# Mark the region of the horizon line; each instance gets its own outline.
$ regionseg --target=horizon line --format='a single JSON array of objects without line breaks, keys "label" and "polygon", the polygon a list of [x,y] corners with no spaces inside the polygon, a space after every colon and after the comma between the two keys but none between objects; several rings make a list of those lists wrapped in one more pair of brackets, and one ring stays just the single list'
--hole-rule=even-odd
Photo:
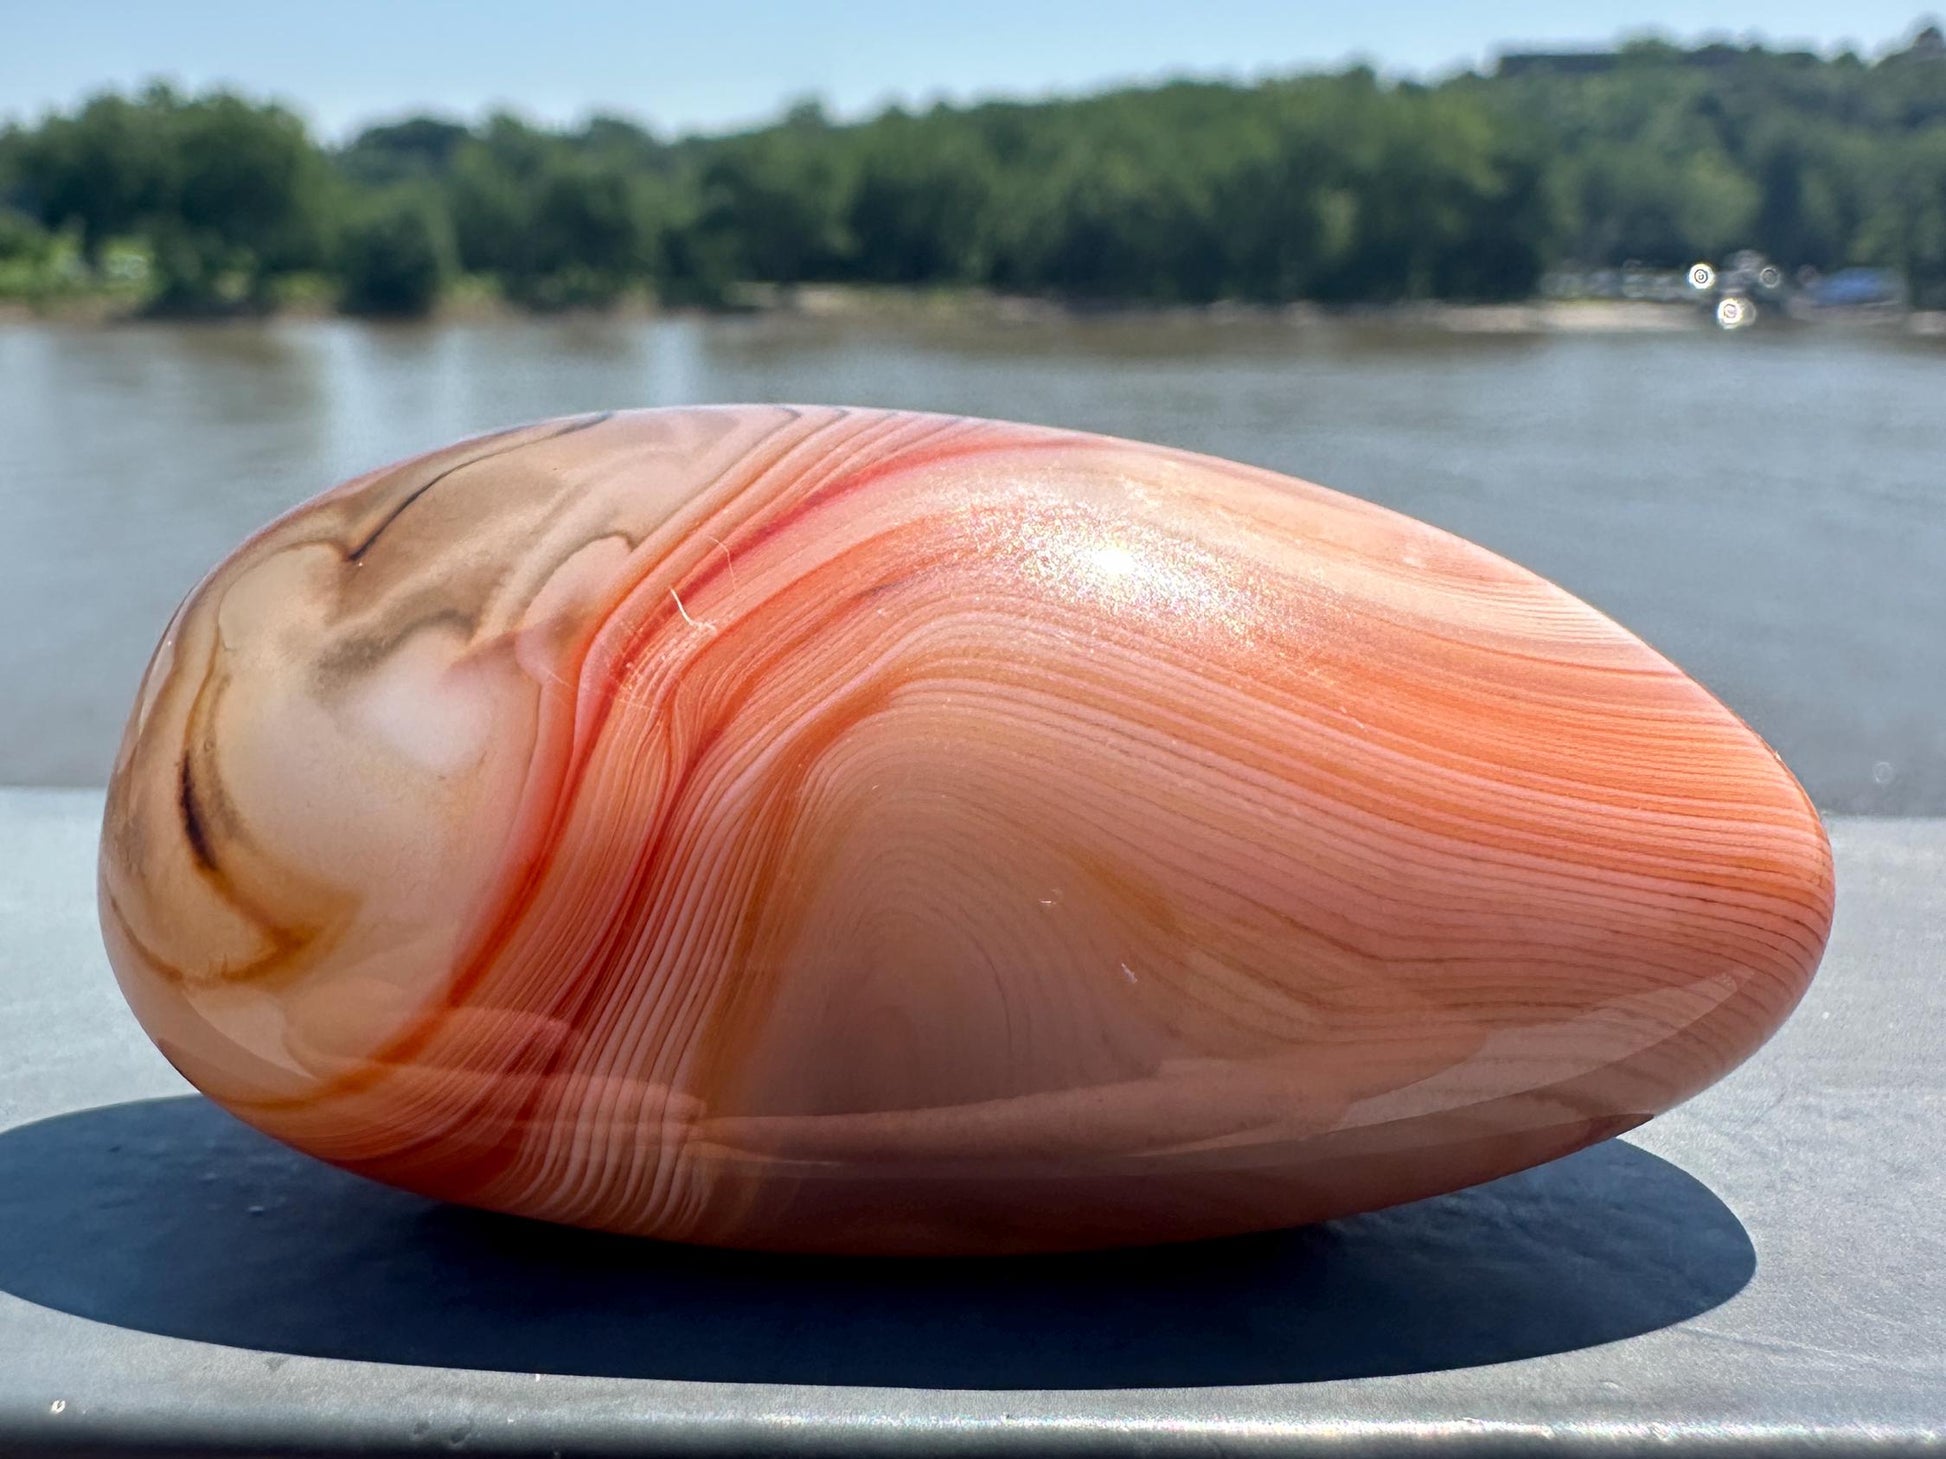
[{"label": "horizon line", "polygon": [[776,125],[798,106],[815,105],[835,126],[861,125],[896,109],[917,115],[941,107],[964,111],[988,105],[1044,105],[1083,100],[1123,91],[1154,90],[1176,84],[1255,86],[1281,80],[1335,76],[1366,68],[1385,83],[1445,84],[1470,74],[1491,79],[1498,64],[1511,55],[1605,55],[1642,43],[1663,43],[1688,52],[1716,45],[1781,54],[1809,54],[1828,64],[1850,54],[1870,65],[1903,52],[1927,29],[1946,27],[1939,13],[1921,13],[1893,38],[1862,45],[1848,39],[1826,43],[1770,35],[1755,26],[1735,31],[1720,26],[1685,35],[1654,24],[1618,31],[1605,40],[1503,40],[1489,45],[1482,54],[1427,67],[1391,66],[1364,50],[1346,52],[1328,62],[1267,63],[1255,68],[1186,69],[1114,74],[1074,87],[909,91],[888,89],[863,106],[835,107],[814,88],[779,96],[764,112],[729,121],[665,128],[630,107],[592,104],[562,118],[512,100],[494,99],[470,110],[409,102],[371,112],[336,129],[321,125],[315,106],[229,77],[191,88],[164,70],[128,84],[107,81],[34,113],[0,108],[0,128],[30,128],[76,111],[98,96],[135,96],[155,85],[171,86],[189,97],[226,93],[278,106],[298,117],[320,146],[343,147],[367,131],[423,117],[473,128],[497,115],[513,116],[543,131],[572,133],[598,120],[621,120],[666,143],[730,137]]}]

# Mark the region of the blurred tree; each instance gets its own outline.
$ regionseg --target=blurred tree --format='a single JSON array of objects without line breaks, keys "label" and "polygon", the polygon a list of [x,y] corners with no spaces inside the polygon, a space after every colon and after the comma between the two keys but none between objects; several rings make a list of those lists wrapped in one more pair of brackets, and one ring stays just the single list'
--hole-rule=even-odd
[{"label": "blurred tree", "polygon": [[509,116],[495,116],[478,137],[455,151],[448,187],[459,256],[465,269],[496,275],[510,298],[541,308],[610,303],[633,284],[653,279],[658,271],[660,235],[671,209],[666,159],[644,131],[609,119],[598,119],[572,138],[545,133]]},{"label": "blurred tree", "polygon": [[532,235],[528,269],[514,277],[516,297],[547,306],[611,303],[631,282],[649,274],[655,254],[656,230],[651,207],[638,180],[619,168],[577,158],[553,159],[540,177],[533,205]]},{"label": "blurred tree", "polygon": [[551,139],[517,118],[503,113],[491,117],[473,138],[456,149],[452,158],[448,192],[459,261],[464,270],[512,278],[531,273],[535,198]]},{"label": "blurred tree", "polygon": [[343,234],[338,260],[342,307],[349,313],[405,317],[423,316],[432,310],[454,267],[455,251],[450,221],[441,200],[425,186],[408,184],[363,201]]},{"label": "blurred tree", "polygon": [[278,275],[321,266],[329,255],[326,224],[330,178],[321,154],[310,143],[301,120],[278,106],[253,104],[222,91],[172,107],[163,117],[170,156],[168,203],[151,226],[162,304],[196,308],[220,300],[226,284],[238,283],[247,302],[266,302],[270,284]]},{"label": "blurred tree", "polygon": [[995,164],[977,132],[949,121],[929,122],[894,112],[861,133],[854,183],[841,233],[851,243],[847,271],[860,279],[887,284],[966,283],[978,281],[987,265],[988,239],[997,183]]},{"label": "blurred tree", "polygon": [[710,148],[697,176],[698,202],[686,225],[691,235],[681,246],[686,256],[718,262],[739,279],[789,284],[839,275],[850,241],[846,228],[852,183],[846,155],[814,109],[804,107],[785,126],[726,140]]},{"label": "blurred tree", "polygon": [[113,237],[130,234],[167,212],[173,199],[174,173],[173,139],[167,126],[181,103],[173,91],[158,84],[133,100],[115,95],[97,95],[71,117],[52,116],[22,138],[15,165],[26,208],[50,229],[76,228],[84,260],[92,267],[98,266],[104,245]]},{"label": "blurred tree", "polygon": [[337,157],[337,164],[347,178],[360,186],[380,188],[414,179],[443,178],[450,172],[454,157],[473,134],[465,124],[431,116],[413,116],[400,121],[364,129]]},{"label": "blurred tree", "polygon": [[0,134],[0,200],[52,234],[71,233],[91,268],[117,238],[147,247],[162,304],[186,307],[269,298],[278,277],[331,264],[350,307],[421,309],[449,266],[494,278],[508,298],[536,307],[608,303],[645,284],[672,302],[726,303],[748,282],[976,285],[1099,301],[1507,299],[1528,295],[1549,266],[1678,265],[1755,246],[1786,267],[1878,263],[1905,270],[1921,299],[1946,291],[1946,257],[1938,243],[1940,135],[1946,135],[1946,49],[1926,37],[1876,63],[1751,47],[1636,42],[1599,57],[1527,57],[1492,76],[1465,74],[1434,85],[1386,82],[1365,68],[1244,85],[1184,82],[1067,100],[887,111],[865,122],[838,124],[815,102],[798,102],[775,124],[729,136],[663,140],[613,115],[562,131],[499,113],[476,126],[416,115],[370,128],[327,158],[289,113],[220,92],[190,99],[165,88],[93,99],[74,112]]},{"label": "blurred tree", "polygon": [[1906,140],[1890,169],[1884,198],[1862,227],[1853,259],[1867,260],[1900,269],[1910,281],[1915,303],[1930,309],[1946,308],[1946,123],[1932,124]]}]

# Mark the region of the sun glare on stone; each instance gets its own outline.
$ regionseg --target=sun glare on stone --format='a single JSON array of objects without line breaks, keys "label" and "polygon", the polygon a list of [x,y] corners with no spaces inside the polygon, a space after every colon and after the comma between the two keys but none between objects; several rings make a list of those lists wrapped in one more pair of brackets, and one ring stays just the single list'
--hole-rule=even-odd
[{"label": "sun glare on stone", "polygon": [[1114,581],[1127,578],[1138,569],[1138,560],[1132,552],[1119,544],[1107,543],[1093,549],[1089,556],[1090,565],[1103,579]]}]

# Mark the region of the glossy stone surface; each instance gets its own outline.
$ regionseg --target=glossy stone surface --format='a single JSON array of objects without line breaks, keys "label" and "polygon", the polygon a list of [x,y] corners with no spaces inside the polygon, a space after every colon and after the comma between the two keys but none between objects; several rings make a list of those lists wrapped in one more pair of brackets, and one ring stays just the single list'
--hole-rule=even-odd
[{"label": "glossy stone surface", "polygon": [[1408,518],[1275,474],[1171,450],[1039,428],[892,412],[747,406],[576,417],[470,441],[337,487],[261,532],[215,570],[178,610],[145,679],[112,779],[101,856],[102,927],[123,991],[155,1042],[194,1083],[248,1122],[321,1158],[415,1191],[526,1215],[687,1241],[782,1249],[903,1253],[1058,1249],[1226,1234],[1316,1220],[1482,1181],[1629,1128],[1724,1075],[1775,1030],[1807,986],[1828,934],[1834,885],[1822,826],[1777,757],[1697,684],[1590,607],[1505,560]]}]

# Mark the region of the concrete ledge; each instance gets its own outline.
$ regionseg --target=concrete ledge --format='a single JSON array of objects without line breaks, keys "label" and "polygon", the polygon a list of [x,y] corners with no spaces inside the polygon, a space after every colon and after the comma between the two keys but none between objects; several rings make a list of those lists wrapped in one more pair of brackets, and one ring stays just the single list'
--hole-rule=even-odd
[{"label": "concrete ledge", "polygon": [[85,792],[0,790],[0,1453],[699,1453],[1600,1454],[1884,1454],[1946,1446],[1946,821],[1834,821],[1841,899],[1832,949],[1808,1000],[1775,1041],[1722,1085],[1628,1138],[1470,1192],[1320,1228],[1167,1251],[1017,1262],[893,1264],[742,1257],[596,1238],[438,1206],[364,1183],[282,1150],[191,1096],[123,1008],[94,930],[93,861],[100,796]]}]

